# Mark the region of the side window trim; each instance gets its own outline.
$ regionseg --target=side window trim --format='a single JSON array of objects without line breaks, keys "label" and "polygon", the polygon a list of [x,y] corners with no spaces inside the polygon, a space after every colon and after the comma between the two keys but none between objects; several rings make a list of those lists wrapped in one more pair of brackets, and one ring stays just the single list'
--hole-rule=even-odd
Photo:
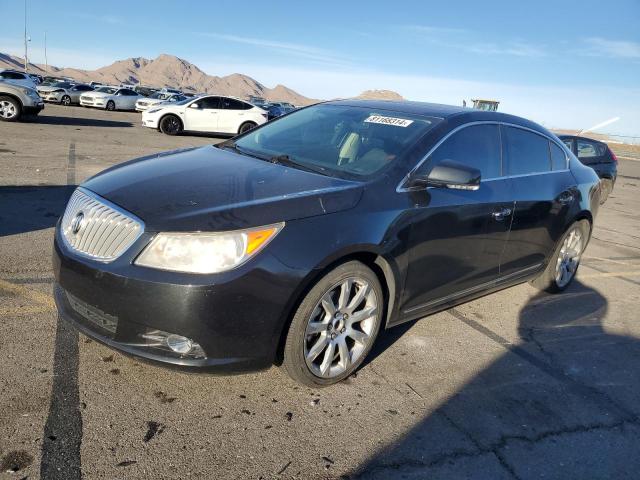
[{"label": "side window trim", "polygon": [[[562,172],[569,170],[569,157],[566,153],[566,145],[559,143],[552,138],[542,133],[524,126],[501,121],[493,120],[495,121],[478,121],[466,123],[455,128],[437,142],[417,163],[402,179],[396,188],[397,194],[411,191],[404,186],[412,174],[419,169],[435,150],[450,137],[461,130],[474,125],[495,124],[499,126],[501,145],[501,164],[503,176],[480,181],[487,182],[509,178],[516,178],[525,176],[540,175]],[[514,175],[507,175],[504,169],[504,164],[503,160],[504,156],[503,150],[504,148],[502,140],[503,136],[502,131],[503,126],[518,128],[527,131],[534,133],[558,145],[565,154],[566,168],[562,170],[551,170],[547,172],[542,172]]]}]

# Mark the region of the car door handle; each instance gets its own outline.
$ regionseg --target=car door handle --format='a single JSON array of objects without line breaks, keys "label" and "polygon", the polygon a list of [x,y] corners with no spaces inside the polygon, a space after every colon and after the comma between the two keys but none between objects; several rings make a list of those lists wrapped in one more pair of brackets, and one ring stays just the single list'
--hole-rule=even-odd
[{"label": "car door handle", "polygon": [[574,195],[569,191],[563,191],[558,198],[558,201],[563,204],[567,204],[572,202],[574,198]]},{"label": "car door handle", "polygon": [[512,212],[512,208],[503,208],[498,210],[497,210],[492,213],[492,216],[495,220],[500,221],[504,220],[506,217],[510,216]]}]

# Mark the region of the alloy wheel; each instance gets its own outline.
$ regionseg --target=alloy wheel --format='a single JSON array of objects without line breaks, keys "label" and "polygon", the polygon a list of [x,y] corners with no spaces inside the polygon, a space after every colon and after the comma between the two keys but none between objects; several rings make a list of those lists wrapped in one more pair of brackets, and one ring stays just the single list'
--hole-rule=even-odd
[{"label": "alloy wheel", "polygon": [[304,342],[304,357],[308,368],[315,375],[322,378],[333,378],[343,373],[363,355],[372,340],[378,319],[379,300],[375,291],[365,279],[358,277],[349,277],[331,288],[321,297],[307,323]]},{"label": "alloy wheel", "polygon": [[64,96],[62,99],[62,104],[66,106],[69,106],[71,104],[71,100],[69,96]]},{"label": "alloy wheel", "polygon": [[0,103],[0,116],[5,119],[11,119],[18,115],[18,111],[15,105],[11,102],[3,99]]},{"label": "alloy wheel", "polygon": [[179,121],[176,117],[170,116],[166,118],[165,118],[163,122],[163,129],[166,133],[173,134],[177,133],[180,129],[180,125]]},{"label": "alloy wheel", "polygon": [[564,240],[558,256],[556,267],[556,275],[555,277],[558,287],[563,288],[569,283],[575,274],[579,264],[584,244],[582,232],[576,227],[571,230]]}]

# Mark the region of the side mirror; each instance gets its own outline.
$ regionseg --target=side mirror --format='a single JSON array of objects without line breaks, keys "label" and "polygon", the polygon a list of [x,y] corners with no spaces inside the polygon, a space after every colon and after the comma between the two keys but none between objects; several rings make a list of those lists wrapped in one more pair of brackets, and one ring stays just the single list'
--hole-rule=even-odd
[{"label": "side mirror", "polygon": [[199,109],[200,107],[200,105],[196,102],[191,104],[190,104],[189,108]]},{"label": "side mirror", "polygon": [[480,186],[481,174],[479,170],[458,162],[451,160],[443,160],[438,165],[434,166],[428,175],[416,175],[409,180],[409,187],[434,187],[455,189],[468,190],[478,190]]}]

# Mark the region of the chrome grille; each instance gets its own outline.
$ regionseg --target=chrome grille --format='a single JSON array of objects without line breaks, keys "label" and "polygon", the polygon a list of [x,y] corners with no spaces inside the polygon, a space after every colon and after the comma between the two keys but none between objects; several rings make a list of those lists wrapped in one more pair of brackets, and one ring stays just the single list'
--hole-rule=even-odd
[{"label": "chrome grille", "polygon": [[84,256],[101,261],[109,262],[119,257],[143,234],[144,226],[143,222],[132,215],[89,191],[82,188],[77,188],[71,197],[65,211],[61,224],[61,230],[62,236],[67,246]]}]

